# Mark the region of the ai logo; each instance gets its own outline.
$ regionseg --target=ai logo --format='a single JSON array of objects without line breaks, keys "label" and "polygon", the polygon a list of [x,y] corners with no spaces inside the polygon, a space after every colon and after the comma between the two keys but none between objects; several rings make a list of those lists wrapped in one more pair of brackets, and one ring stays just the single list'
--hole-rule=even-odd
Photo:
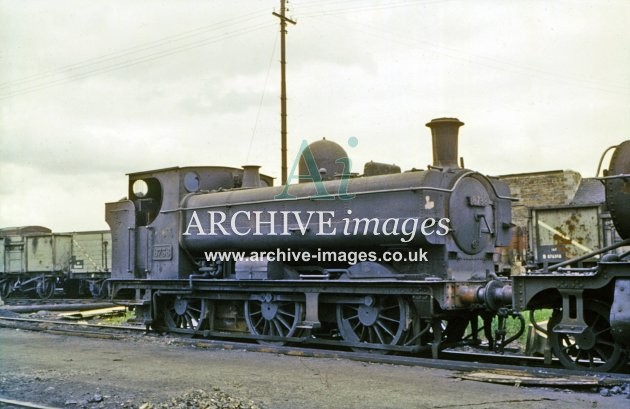
[{"label": "ai logo", "polygon": [[[348,186],[350,177],[351,161],[349,157],[337,158],[335,162],[343,165],[343,171],[338,182],[330,182],[326,184],[323,181],[318,167],[313,154],[306,140],[303,140],[300,147],[300,152],[295,159],[286,183],[282,192],[273,198],[278,200],[297,199],[297,197],[288,193],[289,185],[292,180],[301,181],[309,180],[313,182],[317,193],[309,198],[315,200],[333,200],[338,197],[341,200],[349,200],[353,199],[355,195],[348,193]],[[296,170],[299,169],[299,164],[301,156],[305,162],[308,173],[304,175],[296,174]],[[350,137],[347,144],[351,147],[356,147],[359,140],[355,137]],[[328,190],[326,186],[331,187],[338,185],[338,191],[331,194]]]}]

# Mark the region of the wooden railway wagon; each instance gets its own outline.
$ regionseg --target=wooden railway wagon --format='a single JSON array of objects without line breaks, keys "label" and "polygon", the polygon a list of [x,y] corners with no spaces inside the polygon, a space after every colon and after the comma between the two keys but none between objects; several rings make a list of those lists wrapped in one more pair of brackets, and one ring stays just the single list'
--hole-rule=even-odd
[{"label": "wooden railway wagon", "polygon": [[102,296],[106,294],[105,280],[110,277],[111,255],[111,233],[107,231],[94,231],[59,233],[53,233],[50,229],[40,226],[26,226],[0,229],[0,295],[5,298],[16,292],[35,292],[40,298],[47,298],[53,295],[57,289],[62,290],[69,296],[79,296],[88,292],[94,296]]},{"label": "wooden railway wagon", "polygon": [[[530,269],[538,269],[551,264],[561,262],[595,252],[600,249],[616,244],[622,241],[615,229],[610,214],[603,203],[585,204],[576,204],[534,207],[529,210],[529,247],[531,254]],[[600,255],[595,255],[580,262],[585,266],[594,266],[600,259]],[[623,252],[622,248],[618,250],[619,254]]]}]

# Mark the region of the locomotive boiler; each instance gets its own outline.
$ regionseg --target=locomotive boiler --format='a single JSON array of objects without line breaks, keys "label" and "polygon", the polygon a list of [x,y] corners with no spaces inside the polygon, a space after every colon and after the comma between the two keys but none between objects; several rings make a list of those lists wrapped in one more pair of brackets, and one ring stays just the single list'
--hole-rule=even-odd
[{"label": "locomotive boiler", "polygon": [[[184,196],[178,209],[172,210],[179,217],[181,245],[189,254],[198,255],[209,251],[238,250],[270,251],[276,249],[290,249],[309,252],[334,249],[338,255],[361,252],[372,261],[382,260],[386,253],[406,254],[421,248],[424,254],[423,262],[399,263],[393,270],[381,263],[350,267],[349,276],[359,278],[358,274],[370,274],[377,278],[404,276],[416,279],[431,277],[450,280],[487,279],[494,270],[493,257],[496,246],[506,246],[510,240],[511,215],[509,191],[503,182],[457,167],[457,129],[462,123],[455,119],[443,118],[427,124],[433,129],[434,151],[434,164],[429,170],[353,178],[347,173],[341,173],[336,180],[322,181],[315,174],[314,182],[261,189],[243,189]],[[299,271],[310,268],[294,264],[286,264],[286,279],[295,268]],[[342,270],[349,266],[343,262],[333,267]],[[312,165],[311,170],[321,171],[321,167]],[[341,157],[334,160],[340,162],[345,158]],[[345,155],[342,149],[337,155]]]}]

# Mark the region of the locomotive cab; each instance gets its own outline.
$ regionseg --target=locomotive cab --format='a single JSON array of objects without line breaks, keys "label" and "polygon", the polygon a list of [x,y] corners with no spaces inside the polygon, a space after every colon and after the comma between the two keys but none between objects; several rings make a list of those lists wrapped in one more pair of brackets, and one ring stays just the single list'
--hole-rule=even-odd
[{"label": "locomotive cab", "polygon": [[[179,218],[178,209],[183,198],[189,194],[233,189],[242,187],[245,170],[236,168],[204,166],[202,167],[175,167],[128,174],[128,197],[119,201],[106,204],[106,221],[111,228],[113,237],[112,242],[113,250],[117,255],[112,264],[112,279],[144,278],[157,279],[179,277],[187,277],[196,271],[196,266],[179,250]],[[259,179],[259,186],[273,185],[273,178],[262,174]]]}]

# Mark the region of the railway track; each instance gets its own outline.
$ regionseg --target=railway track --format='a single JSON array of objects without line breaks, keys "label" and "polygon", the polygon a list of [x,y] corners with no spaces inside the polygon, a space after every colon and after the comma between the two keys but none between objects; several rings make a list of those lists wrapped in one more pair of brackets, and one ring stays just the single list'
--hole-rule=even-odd
[{"label": "railway track", "polygon": [[64,297],[43,299],[37,298],[33,298],[21,296],[13,296],[6,298],[2,299],[5,305],[26,305],[49,304],[69,303],[72,302],[78,304],[88,304],[93,303],[104,302],[104,299],[92,298],[70,298]]},{"label": "railway track", "polygon": [[466,352],[446,350],[441,353],[441,359],[402,355],[387,355],[376,352],[362,352],[330,349],[327,345],[315,345],[307,347],[250,342],[229,340],[196,338],[184,335],[170,334],[168,336],[147,332],[143,326],[90,324],[34,318],[14,317],[0,317],[0,328],[11,328],[32,331],[40,331],[57,335],[72,336],[117,340],[142,339],[182,346],[210,349],[238,350],[304,357],[342,359],[364,362],[452,370],[460,374],[481,373],[502,377],[500,383],[510,383],[520,385],[550,385],[564,387],[606,387],[630,383],[630,375],[622,373],[598,373],[579,371],[573,371],[557,367],[543,366],[543,359],[508,354],[502,355],[474,352]]},{"label": "railway track", "polygon": [[60,298],[38,299],[19,297],[12,297],[1,300],[4,303],[3,308],[10,307],[16,307],[31,306],[34,308],[38,306],[42,307],[45,309],[51,306],[63,305],[84,306],[90,306],[104,304],[112,305],[112,303],[104,299],[88,298]]},{"label": "railway track", "polygon": [[0,396],[0,407],[17,408],[43,409],[58,409],[58,408],[50,406],[32,402],[18,400],[2,398]]}]

